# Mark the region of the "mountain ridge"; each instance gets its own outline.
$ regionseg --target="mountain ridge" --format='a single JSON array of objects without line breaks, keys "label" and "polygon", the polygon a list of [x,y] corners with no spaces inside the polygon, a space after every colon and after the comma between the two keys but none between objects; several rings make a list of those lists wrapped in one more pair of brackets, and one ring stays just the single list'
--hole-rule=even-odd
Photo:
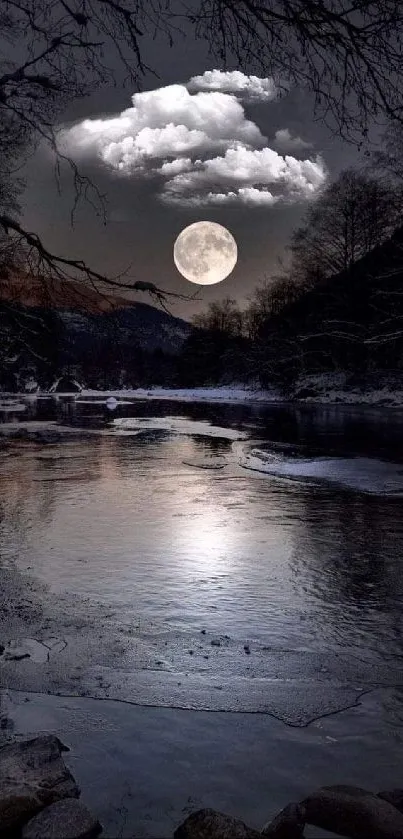
[{"label": "mountain ridge", "polygon": [[95,344],[104,334],[110,340],[122,341],[135,343],[143,349],[149,351],[160,349],[168,353],[177,353],[191,330],[191,325],[186,320],[149,303],[117,295],[98,291],[78,282],[61,280],[56,278],[49,282],[37,277],[18,275],[0,278],[0,302],[12,304],[17,310],[30,312],[40,319],[53,313],[64,328],[64,336],[68,343],[87,347],[92,340]]}]

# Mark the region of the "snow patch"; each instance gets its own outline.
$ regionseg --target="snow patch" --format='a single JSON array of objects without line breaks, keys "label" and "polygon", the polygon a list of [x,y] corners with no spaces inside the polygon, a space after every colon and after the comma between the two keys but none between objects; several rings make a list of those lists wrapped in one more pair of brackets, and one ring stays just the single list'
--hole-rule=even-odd
[{"label": "snow patch", "polygon": [[331,482],[350,489],[371,494],[397,496],[403,495],[403,469],[401,465],[387,462],[372,458],[361,457],[343,458],[329,457],[292,459],[253,448],[249,453],[244,453],[239,462],[242,467],[269,475],[293,480],[310,479],[317,481]]},{"label": "snow patch", "polygon": [[166,400],[192,402],[224,402],[228,403],[235,402],[270,402],[281,401],[279,394],[273,391],[266,391],[256,388],[237,386],[224,386],[214,388],[210,387],[185,389],[153,388],[147,389],[143,388],[123,390],[100,391],[92,390],[83,390],[81,396],[100,396],[120,398],[125,397],[132,399],[151,400]]},{"label": "snow patch", "polygon": [[245,440],[249,436],[245,433],[234,429],[215,426],[211,425],[208,421],[195,421],[179,417],[155,417],[153,418],[118,418],[114,420],[113,426],[122,431],[128,431],[137,433],[147,431],[166,431],[175,434],[191,436],[197,435],[222,438],[232,440]]},{"label": "snow patch", "polygon": [[294,386],[292,398],[298,401],[325,404],[368,405],[383,407],[403,407],[403,383],[401,375],[390,376],[377,374],[370,384],[368,381],[359,386],[344,372],[334,372],[300,376]]},{"label": "snow patch", "polygon": [[19,402],[13,402],[0,402],[0,413],[16,413],[25,411],[28,407],[26,405]]}]

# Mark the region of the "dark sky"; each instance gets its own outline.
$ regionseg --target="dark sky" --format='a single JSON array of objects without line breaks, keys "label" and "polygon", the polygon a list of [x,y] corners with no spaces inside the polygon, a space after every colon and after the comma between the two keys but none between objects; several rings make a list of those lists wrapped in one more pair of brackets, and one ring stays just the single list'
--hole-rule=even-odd
[{"label": "dark sky", "polygon": [[[187,90],[185,86],[192,77],[222,69],[208,54],[207,44],[193,39],[190,33],[186,39],[178,38],[171,50],[163,37],[143,42],[143,57],[159,73],[159,81],[149,74],[141,83],[141,93],[170,85],[183,85],[184,109],[189,108],[189,119],[169,100],[164,119],[165,92],[155,101],[138,100],[136,129],[119,128],[112,141],[119,144],[128,134],[147,149],[146,158],[136,156],[136,170],[132,165],[121,171],[101,159],[100,149],[106,146],[101,129],[97,147],[88,142],[88,131],[68,135],[69,148],[83,172],[90,175],[107,199],[108,223],[106,227],[87,204],[80,205],[73,230],[69,221],[72,202],[71,182],[62,180],[62,195],[58,194],[50,151],[41,148],[28,163],[23,223],[40,234],[47,246],[67,256],[86,259],[94,269],[115,275],[131,265],[130,274],[134,279],[150,281],[169,290],[191,295],[200,287],[200,303],[177,302],[172,309],[175,314],[189,318],[209,302],[229,295],[244,303],[256,284],[279,269],[278,258],[283,256],[292,229],[299,224],[308,205],[307,191],[318,189],[318,172],[322,172],[322,183],[333,179],[338,172],[361,159],[355,148],[336,137],[313,116],[313,101],[309,93],[294,89],[285,96],[272,100],[252,87],[242,91],[228,88],[226,77],[219,76],[213,93],[203,80]],[[198,287],[181,277],[173,262],[173,244],[182,227],[205,218],[223,224],[232,232],[238,244],[238,263],[232,274],[218,285]],[[136,91],[118,82],[117,86],[104,88],[86,99],[71,103],[63,115],[64,126],[90,117],[107,119],[132,106],[131,97]],[[292,157],[286,168],[289,180],[286,188],[268,172],[283,164],[285,155]],[[172,166],[178,159],[188,161],[184,174],[174,175]],[[77,138],[86,142],[86,156],[77,155]],[[192,115],[190,110],[203,92],[203,108]],[[154,174],[166,162],[170,177]],[[266,190],[282,199],[270,206]],[[150,158],[149,149],[154,142],[162,151]],[[209,193],[220,194],[219,205],[206,197]],[[120,145],[115,154],[114,165],[122,159]],[[187,133],[184,139],[178,126],[185,124]],[[289,133],[275,139],[277,130]],[[237,149],[227,150],[237,140]],[[295,161],[304,161],[301,171]],[[310,145],[301,146],[296,137]],[[212,98],[218,93],[225,101]],[[251,120],[254,125],[248,127],[244,121]],[[185,144],[195,142],[191,150]],[[274,149],[281,157],[272,155]]]}]

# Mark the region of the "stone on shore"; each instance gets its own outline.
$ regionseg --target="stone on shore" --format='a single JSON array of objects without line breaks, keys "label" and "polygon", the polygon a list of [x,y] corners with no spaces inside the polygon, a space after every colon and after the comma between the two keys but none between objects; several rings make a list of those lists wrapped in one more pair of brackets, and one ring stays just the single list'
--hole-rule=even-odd
[{"label": "stone on shore", "polygon": [[276,816],[274,820],[264,826],[262,831],[262,835],[271,839],[301,839],[304,835],[305,820],[304,819],[305,814],[303,809],[300,805],[292,803],[288,805]]},{"label": "stone on shore", "polygon": [[174,834],[174,839],[258,839],[262,835],[246,825],[242,821],[216,811],[212,809],[202,809],[191,814],[176,830]]},{"label": "stone on shore", "polygon": [[100,823],[92,815],[86,807],[76,799],[70,798],[52,804],[44,809],[26,824],[22,832],[22,839],[94,839],[102,830]]},{"label": "stone on shore", "polygon": [[0,823],[2,831],[18,828],[42,809],[58,800],[70,797],[77,798],[80,792],[74,779],[61,757],[61,753],[68,750],[55,735],[43,735],[24,741],[7,744],[0,748]]},{"label": "stone on shore", "polygon": [[301,802],[301,806],[305,811],[305,819],[306,823],[352,839],[403,839],[403,816],[396,807],[374,794],[370,792],[357,787],[340,785],[321,788]]},{"label": "stone on shore", "polygon": [[376,794],[378,797],[388,802],[398,809],[403,814],[403,789],[394,789],[387,791],[382,791]]}]

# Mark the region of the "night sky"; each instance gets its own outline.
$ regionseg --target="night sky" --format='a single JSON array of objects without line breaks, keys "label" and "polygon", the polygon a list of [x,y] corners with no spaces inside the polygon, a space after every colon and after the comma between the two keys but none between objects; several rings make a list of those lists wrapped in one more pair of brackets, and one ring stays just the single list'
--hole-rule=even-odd
[{"label": "night sky", "polygon": [[[174,241],[182,228],[198,220],[210,219],[227,226],[238,243],[238,264],[229,278],[214,286],[200,288],[200,302],[175,302],[172,313],[188,318],[205,308],[207,303],[230,295],[243,304],[257,283],[279,270],[278,258],[284,258],[291,231],[300,223],[310,200],[343,169],[362,160],[362,154],[314,118],[313,98],[308,91],[293,89],[285,95],[277,95],[271,79],[252,80],[243,67],[244,78],[227,74],[239,67],[226,65],[226,73],[208,53],[207,43],[193,39],[191,31],[186,38],[178,37],[172,49],[164,37],[142,39],[142,57],[159,75],[146,74],[138,91],[123,83],[123,72],[116,61],[116,87],[103,88],[89,97],[70,104],[61,117],[65,132],[60,141],[82,170],[92,178],[107,197],[107,226],[85,202],[78,207],[73,230],[69,219],[73,198],[71,178],[63,177],[59,196],[54,173],[54,162],[48,148],[40,148],[27,164],[23,219],[25,226],[36,231],[48,247],[70,257],[85,259],[95,270],[115,275],[131,266],[128,276],[136,280],[150,281],[170,291],[193,295],[197,288],[178,274],[172,255]],[[81,121],[91,118],[103,120],[89,130]],[[120,116],[127,108],[132,111],[111,127],[106,121]],[[172,85],[180,86],[171,91],[157,90]],[[133,108],[132,95],[138,93]],[[148,302],[143,295],[134,298]]]}]

